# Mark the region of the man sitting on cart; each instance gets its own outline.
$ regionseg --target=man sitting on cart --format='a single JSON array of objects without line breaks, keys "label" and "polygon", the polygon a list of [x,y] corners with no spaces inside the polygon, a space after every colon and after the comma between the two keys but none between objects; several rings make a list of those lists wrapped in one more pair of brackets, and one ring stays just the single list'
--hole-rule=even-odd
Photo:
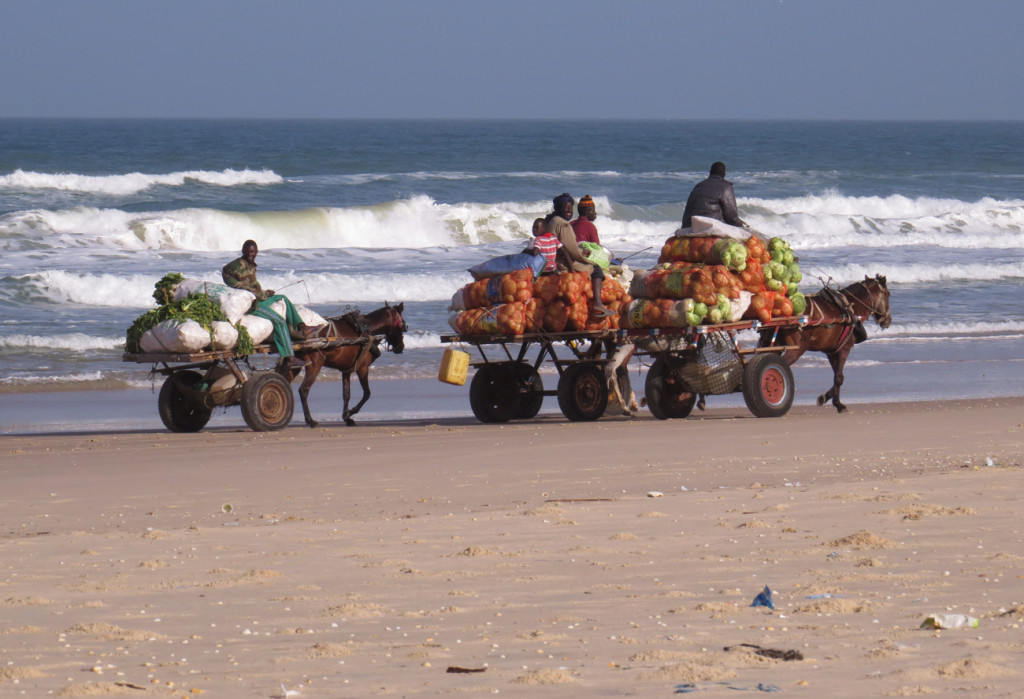
[{"label": "man sitting on cart", "polygon": [[590,263],[578,244],[575,233],[570,223],[573,214],[574,200],[570,194],[564,193],[553,199],[554,212],[548,215],[545,220],[548,231],[554,234],[561,244],[557,252],[558,272],[573,271],[581,271],[591,275],[594,297],[592,314],[598,317],[607,317],[615,312],[606,308],[601,299],[602,284],[604,279],[604,273],[600,266]]},{"label": "man sitting on cart", "polygon": [[[306,362],[294,356],[290,332],[292,328],[304,339],[314,335],[315,329],[305,325],[290,300],[282,294],[277,294],[272,290],[264,290],[257,279],[257,266],[255,259],[258,253],[258,247],[255,241],[249,239],[243,244],[241,256],[223,267],[222,276],[225,284],[231,287],[246,290],[255,294],[257,301],[251,314],[270,320],[274,326],[272,340],[279,355],[286,360],[289,368],[305,367]],[[286,311],[284,318],[272,309],[270,305],[279,300],[283,300]]]}]

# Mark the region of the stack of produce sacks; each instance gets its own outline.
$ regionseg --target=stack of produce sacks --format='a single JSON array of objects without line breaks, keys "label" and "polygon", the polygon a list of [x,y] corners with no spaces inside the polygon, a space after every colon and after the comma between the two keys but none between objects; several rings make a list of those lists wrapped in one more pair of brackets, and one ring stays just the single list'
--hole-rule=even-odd
[{"label": "stack of produce sacks", "polygon": [[743,230],[716,223],[715,227],[704,225],[701,235],[695,235],[687,228],[665,241],[656,268],[635,274],[629,293],[635,300],[620,312],[621,327],[638,328],[683,327],[751,319],[767,322],[773,317],[787,317],[804,313],[806,300],[796,287],[802,278],[797,260],[788,243],[780,238],[773,238],[766,244],[758,235],[749,235],[745,240],[722,234],[723,230],[746,236]]},{"label": "stack of produce sacks", "polygon": [[455,312],[449,318],[450,326],[460,335],[517,335],[536,332],[557,332],[583,330],[601,330],[618,327],[618,309],[628,298],[621,284],[611,277],[606,278],[602,286],[602,303],[616,313],[607,318],[593,319],[589,317],[590,301],[593,297],[593,287],[589,275],[580,271],[534,277],[532,269],[522,269],[513,272],[468,284],[454,294],[449,309]]},{"label": "stack of produce sacks", "polygon": [[[201,280],[187,279],[176,273],[170,273],[157,282],[153,296],[159,306],[139,316],[127,332],[126,352],[187,354],[211,349],[222,350],[234,349],[240,354],[250,354],[256,345],[268,339],[274,330],[270,320],[247,314],[257,298],[251,292]],[[306,325],[320,325],[327,322],[311,309],[295,304],[296,309]],[[280,314],[284,314],[284,304],[282,300]]]}]

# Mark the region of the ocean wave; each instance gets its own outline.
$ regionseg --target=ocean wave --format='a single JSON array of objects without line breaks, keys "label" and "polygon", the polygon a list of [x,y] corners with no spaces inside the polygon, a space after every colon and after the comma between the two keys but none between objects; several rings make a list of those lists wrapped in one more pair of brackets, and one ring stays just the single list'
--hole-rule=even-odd
[{"label": "ocean wave", "polygon": [[[356,274],[313,273],[301,275],[291,272],[280,275],[270,273],[261,275],[262,286],[284,293],[296,303],[323,305],[351,303],[367,304],[408,301],[449,301],[455,291],[471,280],[466,272],[445,274],[378,272]],[[95,273],[75,272],[50,269],[10,278],[5,283],[8,288],[3,290],[3,297],[27,299],[31,301],[58,304],[67,303],[116,308],[150,308],[156,306],[152,296],[155,284],[162,275]],[[218,273],[195,276],[203,281],[223,283]]]},{"label": "ocean wave", "polygon": [[137,193],[155,186],[184,186],[189,180],[205,184],[224,187],[278,184],[284,180],[271,170],[237,170],[229,169],[218,171],[195,170],[161,174],[132,173],[108,175],[86,175],[71,173],[42,173],[18,169],[8,175],[0,175],[0,190],[49,190],[79,192],[115,196],[123,196]]},{"label": "ocean wave", "polygon": [[939,282],[985,280],[989,281],[1024,280],[1024,269],[1017,260],[1010,263],[961,263],[929,264],[900,262],[889,259],[881,259],[876,263],[850,263],[842,265],[821,265],[800,263],[805,281],[813,277],[830,278],[841,285],[845,285],[861,280],[866,276],[872,277],[877,274],[884,274],[889,284],[915,284]]},{"label": "ocean wave", "polygon": [[[88,247],[125,250],[237,251],[245,239],[256,239],[263,249],[299,249],[461,247],[529,239],[534,219],[545,215],[551,209],[549,200],[442,203],[422,194],[369,206],[308,208],[299,210],[244,212],[205,208],[142,212],[86,207],[56,210],[40,209],[20,211],[0,216],[0,245],[12,249]],[[741,200],[744,218],[764,235],[785,237],[797,251],[846,247],[885,248],[917,246],[970,250],[985,249],[1024,249],[1024,201],[982,200],[978,202],[900,197],[846,197],[830,194],[812,197]],[[647,207],[621,204],[601,196],[595,197],[601,239],[619,254],[659,245],[677,229],[682,206],[670,205]]]},{"label": "ocean wave", "polygon": [[124,337],[100,337],[92,336],[81,333],[69,333],[45,336],[21,334],[14,334],[0,337],[0,348],[16,350],[31,349],[69,350],[76,352],[82,352],[94,350],[115,350],[122,349],[125,341]]}]

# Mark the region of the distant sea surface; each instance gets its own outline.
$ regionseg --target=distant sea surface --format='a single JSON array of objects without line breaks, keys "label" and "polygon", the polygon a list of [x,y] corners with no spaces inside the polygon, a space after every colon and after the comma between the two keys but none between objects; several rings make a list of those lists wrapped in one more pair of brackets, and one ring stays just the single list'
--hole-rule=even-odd
[{"label": "distant sea surface", "polygon": [[[410,328],[405,355],[386,354],[373,368],[373,380],[388,383],[389,404],[373,397],[371,417],[469,415],[467,391],[435,382],[451,295],[470,279],[465,269],[489,257],[521,250],[529,237],[532,220],[551,210],[551,197],[564,192],[595,197],[601,241],[636,269],[653,266],[663,241],[678,227],[687,195],[716,159],[726,162],[743,218],[766,235],[785,237],[800,256],[803,292],[812,293],[827,279],[841,286],[880,272],[890,281],[894,324],[886,332],[870,325],[871,339],[852,352],[843,396],[851,403],[1024,395],[1024,123],[930,122],[442,121],[0,120],[0,433],[76,427],[95,404],[143,387],[152,409],[141,424],[159,426],[148,366],[121,362],[125,331],[136,317],[153,306],[153,284],[169,271],[219,283],[221,269],[250,237],[260,244],[260,281],[325,315],[405,301]],[[797,364],[798,401],[811,402],[831,378],[823,355],[807,355]],[[19,405],[39,403],[42,393],[62,395],[49,401],[59,416],[34,409],[30,420]],[[333,395],[326,419],[340,415],[340,397]],[[137,424],[112,414],[108,426]],[[422,400],[405,403],[403,385]]]}]

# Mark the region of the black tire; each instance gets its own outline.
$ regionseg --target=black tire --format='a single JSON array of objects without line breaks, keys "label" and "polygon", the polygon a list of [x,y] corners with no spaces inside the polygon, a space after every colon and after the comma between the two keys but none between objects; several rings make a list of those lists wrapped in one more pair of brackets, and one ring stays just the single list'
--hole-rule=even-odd
[{"label": "black tire", "polygon": [[294,396],[289,382],[278,373],[271,371],[262,371],[252,375],[242,386],[240,405],[246,424],[254,431],[272,431],[284,428],[291,422],[294,408]]},{"label": "black tire", "polygon": [[563,372],[558,385],[558,404],[563,413],[570,421],[593,421],[602,416],[607,408],[608,398],[608,387],[603,371],[600,366],[591,363],[572,364]]},{"label": "black tire", "polygon": [[657,419],[682,419],[689,416],[697,400],[697,394],[690,389],[678,372],[682,365],[680,361],[658,357],[648,371],[645,383],[645,394],[648,408]]},{"label": "black tire", "polygon": [[486,364],[477,370],[470,384],[470,405],[475,416],[483,423],[504,423],[518,416],[521,404],[518,381],[516,377],[514,365],[510,363]]},{"label": "black tire", "polygon": [[741,384],[741,388],[746,404],[752,413],[758,417],[781,417],[788,412],[794,399],[794,382],[791,369],[779,355],[772,353],[757,354],[745,366]]},{"label": "black tire", "polygon": [[181,433],[198,432],[208,423],[213,409],[205,407],[196,395],[195,389],[202,383],[202,375],[196,371],[182,370],[167,376],[159,393],[158,404],[159,415],[164,425],[172,432]]},{"label": "black tire", "polygon": [[543,382],[538,372],[530,364],[519,364],[520,398],[519,407],[515,415],[516,419],[531,419],[538,414],[542,406],[544,397],[543,393],[544,389]]}]

